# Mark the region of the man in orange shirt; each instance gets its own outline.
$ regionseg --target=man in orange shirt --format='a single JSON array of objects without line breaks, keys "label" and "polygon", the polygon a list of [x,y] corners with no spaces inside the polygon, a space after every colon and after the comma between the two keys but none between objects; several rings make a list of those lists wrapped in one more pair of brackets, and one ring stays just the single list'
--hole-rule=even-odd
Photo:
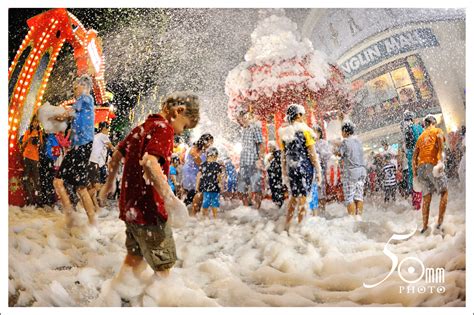
[{"label": "man in orange shirt", "polygon": [[423,227],[420,233],[424,233],[428,227],[429,215],[432,193],[437,192],[441,194],[439,209],[438,223],[436,227],[438,230],[442,225],[446,209],[448,196],[447,183],[447,178],[444,171],[438,174],[432,171],[438,163],[441,162],[444,142],[444,136],[442,130],[435,126],[437,122],[434,116],[429,115],[425,119],[425,129],[417,141],[413,157],[413,168],[414,176],[422,186],[423,200],[422,212],[423,216]]},{"label": "man in orange shirt", "polygon": [[32,119],[29,127],[23,136],[22,141],[24,165],[24,183],[26,194],[26,203],[30,206],[38,203],[40,190],[39,179],[39,149],[42,142],[42,136],[39,122],[35,114]]}]

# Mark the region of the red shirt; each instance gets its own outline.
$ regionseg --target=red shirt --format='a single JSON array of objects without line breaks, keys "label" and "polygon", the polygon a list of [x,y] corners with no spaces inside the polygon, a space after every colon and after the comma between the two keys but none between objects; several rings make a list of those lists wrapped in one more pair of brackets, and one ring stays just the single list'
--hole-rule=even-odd
[{"label": "red shirt", "polygon": [[174,130],[170,124],[159,114],[154,114],[149,116],[145,122],[133,129],[129,135],[118,145],[118,149],[125,158],[119,204],[120,214],[120,218],[126,222],[144,225],[156,225],[159,219],[166,221],[168,217],[163,200],[151,184],[147,185],[143,177],[144,173],[142,166],[138,163],[145,153],[156,156],[163,170],[164,174],[169,175],[170,159],[172,154],[174,138]]}]

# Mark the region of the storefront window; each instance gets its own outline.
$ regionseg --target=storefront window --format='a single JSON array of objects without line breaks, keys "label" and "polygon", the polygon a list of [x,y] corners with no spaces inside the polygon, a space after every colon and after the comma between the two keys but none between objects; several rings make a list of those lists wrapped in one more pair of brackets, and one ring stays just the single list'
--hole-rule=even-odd
[{"label": "storefront window", "polygon": [[352,114],[354,121],[359,125],[359,130],[364,131],[396,123],[402,119],[403,111],[407,109],[414,111],[419,116],[429,113],[439,111],[439,105],[437,101],[433,96],[434,95],[428,75],[424,68],[420,58],[416,55],[412,55],[406,58],[403,58],[385,65],[367,74],[361,78],[352,82],[352,89],[354,93],[356,105]]},{"label": "storefront window", "polygon": [[420,60],[415,56],[411,56],[407,58],[408,64],[413,74],[416,84],[419,88],[422,99],[431,99],[432,97],[431,86],[428,79]]}]

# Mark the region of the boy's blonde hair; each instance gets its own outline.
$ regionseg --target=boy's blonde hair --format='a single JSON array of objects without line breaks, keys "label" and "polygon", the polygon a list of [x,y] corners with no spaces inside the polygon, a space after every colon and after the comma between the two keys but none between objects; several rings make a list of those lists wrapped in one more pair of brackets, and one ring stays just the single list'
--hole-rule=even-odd
[{"label": "boy's blonde hair", "polygon": [[197,95],[191,92],[185,91],[178,91],[170,94],[165,97],[162,103],[162,108],[166,107],[171,108],[175,106],[185,106],[185,110],[184,115],[190,119],[193,125],[189,128],[194,128],[198,123],[200,119],[200,115],[199,110],[200,104],[199,99]]},{"label": "boy's blonde hair", "polygon": [[93,86],[93,83],[92,79],[89,75],[85,74],[83,74],[75,79],[75,84],[81,85],[85,87],[89,90],[91,90]]}]

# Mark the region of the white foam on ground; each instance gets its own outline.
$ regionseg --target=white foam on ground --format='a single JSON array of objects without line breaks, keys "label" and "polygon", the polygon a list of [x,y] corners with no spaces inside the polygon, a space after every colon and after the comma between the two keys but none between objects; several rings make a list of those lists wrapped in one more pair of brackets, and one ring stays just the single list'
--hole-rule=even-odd
[{"label": "white foam on ground", "polygon": [[[443,232],[435,230],[439,197],[433,197],[429,235],[416,234],[408,240],[396,242],[388,247],[400,261],[407,257],[415,257],[421,260],[426,268],[445,268],[445,292],[441,294],[426,292],[410,294],[400,292],[400,287],[405,285],[396,271],[378,287],[370,289],[364,287],[363,283],[373,284],[382,280],[390,271],[391,261],[382,251],[393,233],[406,234],[421,224],[421,212],[412,210],[407,201],[401,200],[386,207],[379,199],[366,201],[364,213],[361,220],[346,216],[343,205],[329,204],[325,216],[307,217],[299,227],[294,221],[288,233],[284,230],[285,209],[279,209],[266,199],[260,211],[225,201],[217,220],[204,220],[191,217],[183,228],[173,230],[179,259],[169,278],[162,279],[155,276],[148,266],[138,279],[131,273],[123,275],[121,284],[113,280],[120,270],[125,254],[125,224],[118,219],[117,209],[111,206],[109,216],[98,219],[98,229],[89,228],[84,211],[75,214],[76,226],[69,230],[64,225],[64,216],[59,212],[48,212],[30,207],[9,207],[9,293],[17,306],[78,306],[119,305],[142,306],[334,306],[380,305],[403,306],[465,306],[465,211],[464,196],[451,191]],[[423,279],[414,285],[417,289],[427,284]],[[402,275],[408,276],[407,271],[402,268]]]}]

